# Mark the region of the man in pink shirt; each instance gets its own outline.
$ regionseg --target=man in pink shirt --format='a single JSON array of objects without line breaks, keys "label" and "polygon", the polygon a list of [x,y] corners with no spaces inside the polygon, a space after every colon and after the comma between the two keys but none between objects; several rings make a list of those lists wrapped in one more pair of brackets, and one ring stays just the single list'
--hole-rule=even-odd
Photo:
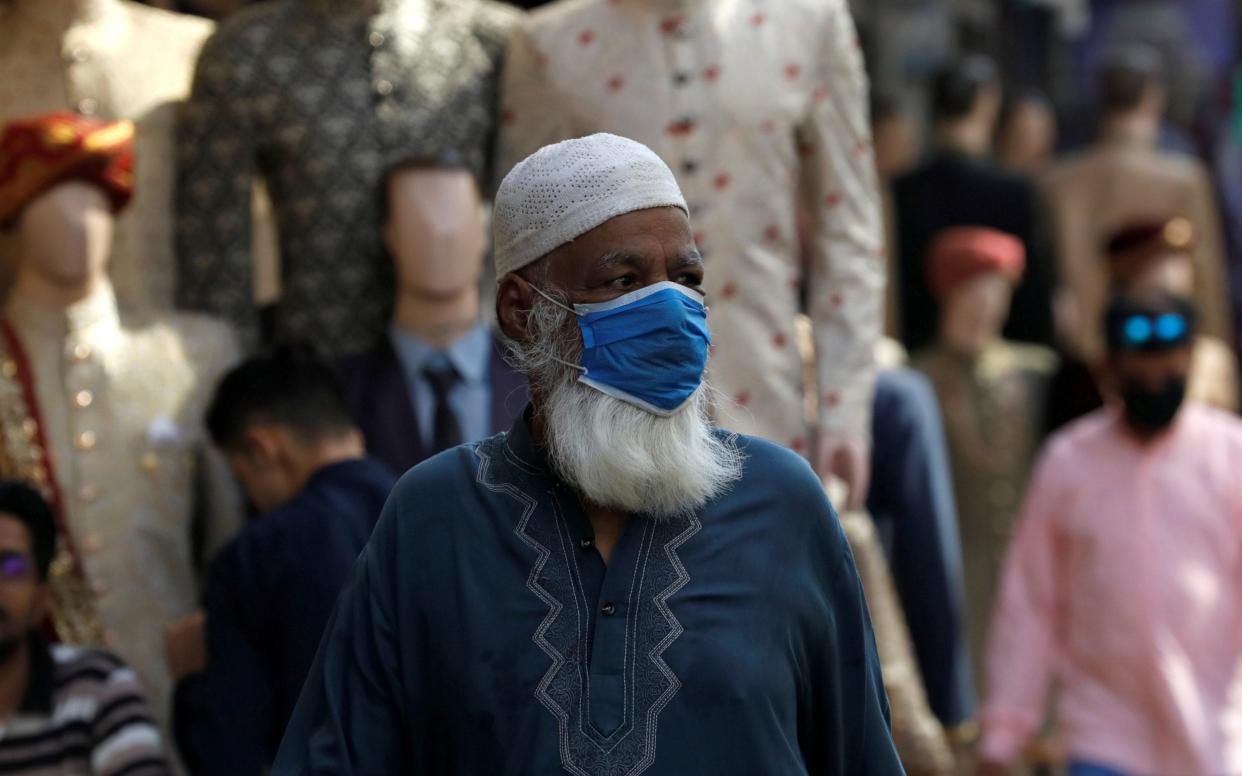
[{"label": "man in pink shirt", "polygon": [[1226,776],[1242,773],[1242,730],[1239,726],[1242,647],[1242,421],[1206,406],[1183,402],[1195,330],[1193,305],[1182,298],[1155,293],[1114,299],[1106,317],[1107,342],[1106,393],[1118,399],[1055,435],[1046,445],[1030,485],[1018,531],[1009,551],[987,655],[987,700],[982,715],[981,774],[1004,774],[1043,721],[1048,690],[1055,680],[1059,689],[1058,717],[1071,762],[1070,776]]}]

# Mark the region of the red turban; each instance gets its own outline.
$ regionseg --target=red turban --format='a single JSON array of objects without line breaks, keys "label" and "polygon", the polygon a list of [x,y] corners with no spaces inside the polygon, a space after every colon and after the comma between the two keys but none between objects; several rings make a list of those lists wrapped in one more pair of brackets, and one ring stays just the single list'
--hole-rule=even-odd
[{"label": "red turban", "polygon": [[942,231],[935,237],[928,251],[926,269],[931,291],[938,298],[942,298],[957,285],[983,272],[997,272],[1015,285],[1021,278],[1025,268],[1025,247],[1018,238],[997,230],[981,227],[953,227]]},{"label": "red turban", "polygon": [[133,124],[128,121],[105,122],[89,119],[67,111],[10,121],[0,133],[0,227],[8,227],[32,201],[56,185],[71,180],[79,180],[98,185],[108,197],[114,212],[121,210],[131,198],[133,183]]}]

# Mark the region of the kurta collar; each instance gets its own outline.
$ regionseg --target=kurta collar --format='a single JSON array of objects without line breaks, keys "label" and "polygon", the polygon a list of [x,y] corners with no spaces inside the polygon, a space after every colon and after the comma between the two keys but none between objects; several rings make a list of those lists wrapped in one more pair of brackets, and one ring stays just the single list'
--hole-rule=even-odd
[{"label": "kurta collar", "polygon": [[6,316],[23,335],[50,339],[77,338],[99,341],[109,338],[120,331],[120,318],[116,298],[111,285],[107,282],[88,298],[66,308],[47,307],[16,296],[10,299],[6,308]]},{"label": "kurta collar", "polygon": [[526,408],[515,420],[505,439],[505,444],[513,462],[528,474],[538,474],[553,478],[552,470],[544,448],[535,440],[531,426],[534,409],[529,403]]}]

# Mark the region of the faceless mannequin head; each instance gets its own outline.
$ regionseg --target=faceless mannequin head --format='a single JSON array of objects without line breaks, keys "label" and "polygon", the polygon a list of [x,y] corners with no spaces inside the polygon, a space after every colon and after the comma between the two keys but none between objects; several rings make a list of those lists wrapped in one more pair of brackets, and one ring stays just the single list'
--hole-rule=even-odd
[{"label": "faceless mannequin head", "polygon": [[1162,118],[1167,105],[1167,90],[1164,74],[1164,60],[1159,50],[1141,43],[1131,43],[1108,52],[1102,59],[1098,73],[1098,91],[1104,119],[1109,120],[1123,119],[1140,120],[1158,124]]},{"label": "faceless mannequin head", "polygon": [[920,150],[919,132],[913,117],[895,96],[875,93],[871,101],[871,118],[876,167],[882,180],[890,180],[912,169],[918,161]]},{"label": "faceless mannequin head", "polygon": [[1016,96],[1003,110],[998,128],[996,148],[998,161],[1007,168],[1026,174],[1038,174],[1046,167],[1052,156],[1056,141],[1056,119],[1048,102],[1039,94],[1029,93]]},{"label": "faceless mannequin head", "polygon": [[25,276],[42,284],[68,292],[79,290],[85,292],[104,279],[112,241],[114,218],[108,198],[98,186],[84,181],[71,180],[56,185],[34,199],[20,214],[15,229],[20,254],[19,279]]},{"label": "faceless mannequin head", "polygon": [[1003,326],[1008,317],[1013,288],[1010,280],[997,272],[981,272],[953,287],[942,297],[940,315],[940,338],[943,345],[956,352],[968,355],[977,355],[988,345],[1000,338]]},{"label": "faceless mannequin head", "polygon": [[941,144],[974,154],[984,154],[988,152],[1001,105],[1002,93],[999,71],[992,60],[982,55],[971,54],[945,68],[934,80],[932,107],[937,129],[938,139]]},{"label": "faceless mannequin head", "polygon": [[385,243],[393,259],[399,292],[433,301],[448,301],[477,290],[486,246],[486,235],[479,191],[472,174],[462,169],[411,166],[396,168],[389,176],[386,184]]}]

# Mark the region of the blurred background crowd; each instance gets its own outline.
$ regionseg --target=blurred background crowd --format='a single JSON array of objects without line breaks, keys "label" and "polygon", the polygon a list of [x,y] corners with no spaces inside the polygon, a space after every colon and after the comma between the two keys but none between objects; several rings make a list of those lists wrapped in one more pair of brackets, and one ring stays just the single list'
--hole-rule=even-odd
[{"label": "blurred background crowd", "polygon": [[[97,772],[261,773],[269,766],[335,598],[397,475],[440,450],[506,430],[523,409],[527,390],[492,327],[487,198],[506,171],[540,145],[592,131],[612,131],[650,144],[680,178],[706,262],[721,423],[803,451],[822,475],[845,483],[838,503],[867,587],[902,757],[912,774],[970,773],[981,759],[1055,773],[1076,755],[1055,709],[1092,710],[1035,635],[1073,627],[1054,610],[1088,598],[1106,612],[1144,572],[1097,548],[1086,576],[1055,572],[1063,587],[1037,584],[1060,561],[1020,524],[1081,506],[1043,499],[1029,480],[1052,434],[1079,471],[1127,456],[1086,437],[1082,420],[1115,410],[1152,437],[1168,429],[1183,403],[1236,414],[1242,318],[1242,4],[1232,0],[866,0],[844,1],[699,0],[653,3],[631,30],[609,15],[633,0],[505,4],[420,0],[0,0],[0,448],[0,715],[30,727],[0,738],[0,762],[34,774],[83,756]],[[1163,512],[1242,516],[1242,498],[1209,434],[1191,439],[1215,458],[1168,453],[1173,497]],[[1242,518],[1221,539],[1237,550],[1204,574],[1199,599],[1238,592]],[[1100,471],[1098,513],[1133,507],[1121,473]],[[59,710],[88,695],[101,716],[75,728]],[[1242,659],[1241,628],[1216,620],[1226,658]],[[1070,640],[1107,661],[1113,634]],[[1197,771],[1157,768],[1159,776],[1217,776],[1222,759]],[[1039,707],[1007,736],[1006,711]],[[1059,691],[1013,687],[1028,672]],[[1228,704],[1206,705],[1213,730]]]}]

